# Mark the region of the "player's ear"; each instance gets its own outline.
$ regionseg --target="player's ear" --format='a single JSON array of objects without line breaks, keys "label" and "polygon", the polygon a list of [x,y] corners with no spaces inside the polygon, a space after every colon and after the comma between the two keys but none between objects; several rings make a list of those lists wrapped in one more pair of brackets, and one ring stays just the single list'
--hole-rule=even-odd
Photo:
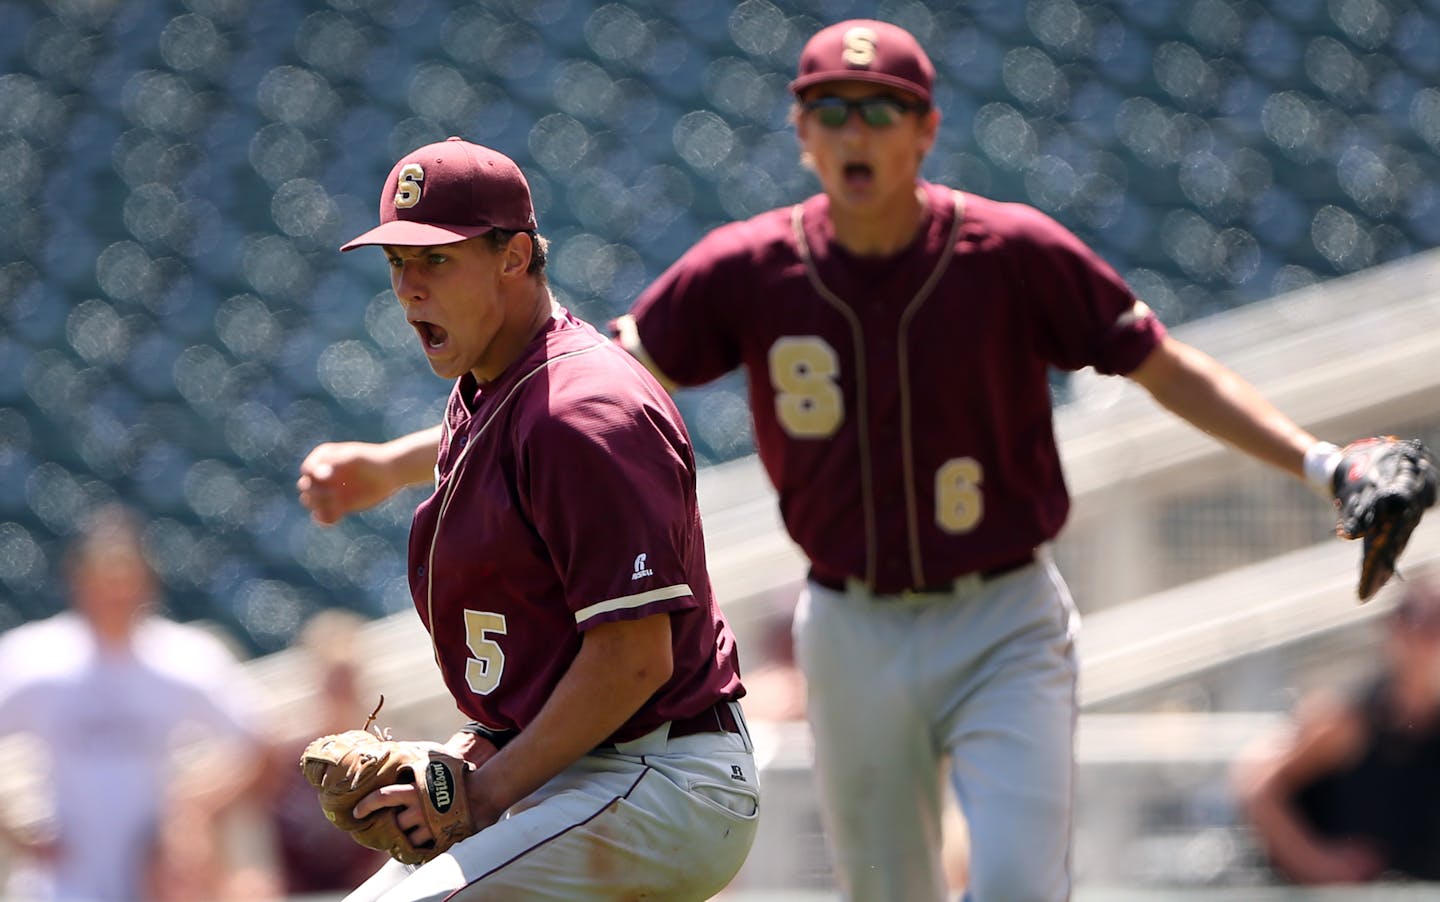
[{"label": "player's ear", "polygon": [[809,122],[801,106],[801,98],[796,98],[789,108],[788,120],[794,129],[798,141],[802,148],[805,146],[809,132]]},{"label": "player's ear", "polygon": [[502,274],[507,276],[524,274],[528,271],[532,257],[535,251],[532,236],[526,232],[518,232],[511,236],[502,250]]},{"label": "player's ear", "polygon": [[801,167],[814,173],[815,169],[814,158],[809,148],[810,124],[803,114],[798,102],[791,107],[790,119],[795,131],[796,138],[800,151],[799,160]]},{"label": "player's ear", "polygon": [[922,157],[930,152],[936,141],[941,120],[941,114],[938,108],[931,106],[928,110],[920,115],[919,120],[920,144]]}]

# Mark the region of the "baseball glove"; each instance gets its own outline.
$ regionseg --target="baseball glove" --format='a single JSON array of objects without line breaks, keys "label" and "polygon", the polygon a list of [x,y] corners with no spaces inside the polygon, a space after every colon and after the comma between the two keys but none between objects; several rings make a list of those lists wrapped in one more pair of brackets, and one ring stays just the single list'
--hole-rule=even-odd
[{"label": "baseball glove", "polygon": [[[396,741],[362,730],[351,730],[314,739],[303,752],[299,763],[306,778],[318,791],[320,804],[329,820],[364,846],[386,852],[406,865],[424,863],[475,832],[463,778],[469,766],[464,760],[449,754],[439,744]],[[394,807],[382,809],[357,819],[352,810],[361,799],[377,789],[402,782],[413,783],[419,788],[420,807],[433,838],[419,847],[398,824]]]},{"label": "baseball glove", "polygon": [[1353,441],[1343,449],[1333,477],[1335,507],[1338,513],[1336,532],[1342,539],[1363,539],[1360,574],[1357,590],[1361,602],[1370,599],[1396,571],[1396,564],[1424,510],[1435,503],[1437,495],[1437,461],[1419,440],[1402,440],[1390,435]]}]

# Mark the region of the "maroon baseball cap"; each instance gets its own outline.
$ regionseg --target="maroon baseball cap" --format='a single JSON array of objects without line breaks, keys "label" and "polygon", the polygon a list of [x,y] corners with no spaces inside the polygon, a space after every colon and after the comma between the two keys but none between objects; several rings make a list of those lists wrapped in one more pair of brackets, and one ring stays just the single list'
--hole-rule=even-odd
[{"label": "maroon baseball cap", "polygon": [[517,164],[507,156],[489,148],[453,137],[418,149],[398,161],[389,174],[381,194],[379,209],[380,225],[351,240],[340,248],[341,252],[365,245],[436,246],[462,241],[496,229],[523,231],[537,228],[529,186]]},{"label": "maroon baseball cap", "polygon": [[932,63],[915,38],[907,31],[893,24],[874,20],[856,19],[831,25],[816,33],[806,44],[800,56],[797,78],[788,86],[796,96],[807,88],[820,83],[839,81],[864,81],[901,89],[917,96],[928,104],[932,102],[932,89],[935,71]]}]

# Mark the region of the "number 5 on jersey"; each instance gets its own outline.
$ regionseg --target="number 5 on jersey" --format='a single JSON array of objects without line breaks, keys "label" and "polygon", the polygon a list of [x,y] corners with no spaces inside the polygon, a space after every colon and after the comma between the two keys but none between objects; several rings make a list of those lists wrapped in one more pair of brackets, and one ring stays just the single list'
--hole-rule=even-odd
[{"label": "number 5 on jersey", "polygon": [[[833,436],[845,420],[844,398],[839,383],[839,356],[830,344],[817,336],[788,336],[777,339],[771,346],[768,358],[777,421],[786,434],[795,439],[825,439]],[[976,528],[984,516],[982,484],[983,468],[977,460],[969,456],[949,459],[938,468],[934,480],[935,523],[943,531],[950,534],[966,533]]]},{"label": "number 5 on jersey", "polygon": [[498,686],[504,669],[505,655],[504,650],[492,636],[502,636],[507,632],[506,617],[502,614],[465,609],[466,643],[472,656],[466,663],[466,680],[471,690],[480,695],[488,695]]}]

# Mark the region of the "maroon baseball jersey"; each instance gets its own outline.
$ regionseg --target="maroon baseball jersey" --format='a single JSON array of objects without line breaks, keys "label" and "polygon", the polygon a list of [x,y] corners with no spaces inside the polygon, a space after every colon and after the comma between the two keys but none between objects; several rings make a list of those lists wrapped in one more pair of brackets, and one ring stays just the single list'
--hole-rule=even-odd
[{"label": "maroon baseball jersey", "polygon": [[633,309],[639,341],[660,372],[681,386],[707,382],[742,364],[746,368],[758,452],[777,490],[786,527],[823,578],[857,577],[882,593],[927,586],[1007,563],[1058,533],[1070,506],[1055,442],[1047,366],[1124,374],[1138,366],[1162,339],[1164,328],[1111,268],[1069,231],[1037,210],[925,184],[925,217],[915,241],[894,256],[861,258],[835,243],[825,195],[717,229],[699,242],[640,296]]},{"label": "maroon baseball jersey", "polygon": [[463,713],[496,730],[519,730],[531,722],[577,654],[584,631],[598,624],[668,612],[672,618],[674,675],[611,739],[618,742],[641,736],[668,720],[695,715],[719,701],[743,696],[733,635],[711,594],[696,496],[696,467],[687,432],[669,396],[634,359],[587,324],[563,312],[556,315],[501,377],[481,387],[470,375],[458,379],[446,406],[434,494],[417,507],[410,536],[409,579],[417,610],[432,638],[443,677]]}]

